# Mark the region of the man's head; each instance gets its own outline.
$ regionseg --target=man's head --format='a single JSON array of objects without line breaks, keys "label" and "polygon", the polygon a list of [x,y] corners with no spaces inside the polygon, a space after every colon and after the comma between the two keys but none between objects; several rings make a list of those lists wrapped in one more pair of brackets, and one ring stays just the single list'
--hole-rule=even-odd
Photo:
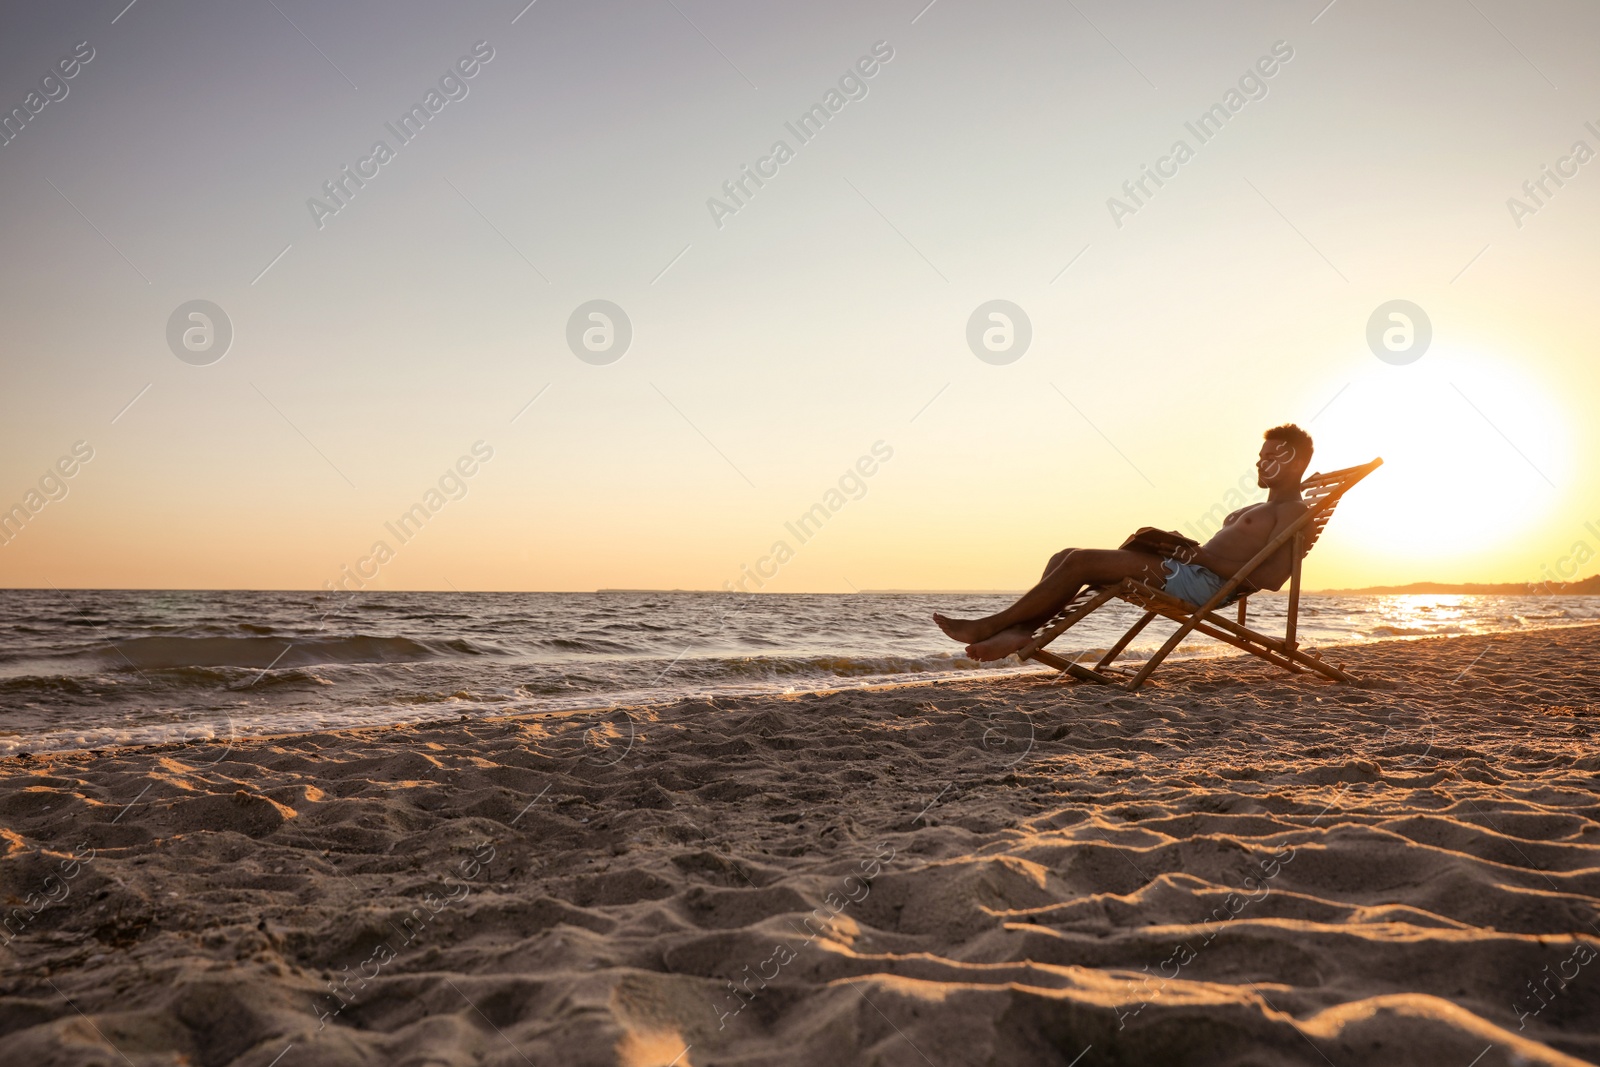
[{"label": "man's head", "polygon": [[1313,449],[1313,441],[1309,434],[1295,424],[1289,423],[1266,430],[1257,465],[1259,487],[1270,489],[1281,486],[1298,486],[1308,468]]}]

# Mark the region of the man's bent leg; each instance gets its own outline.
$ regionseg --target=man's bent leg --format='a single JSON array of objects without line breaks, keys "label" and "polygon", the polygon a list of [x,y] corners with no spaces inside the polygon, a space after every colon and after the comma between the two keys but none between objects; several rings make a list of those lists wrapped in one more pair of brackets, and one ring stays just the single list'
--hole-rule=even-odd
[{"label": "man's bent leg", "polygon": [[936,614],[935,619],[946,634],[956,640],[971,644],[981,643],[1005,630],[1048,619],[1069,602],[1083,585],[1110,585],[1129,577],[1142,579],[1159,587],[1164,580],[1162,558],[1141,552],[1118,549],[1114,550],[1076,550],[1071,552],[1036,585],[1011,606],[1001,612],[976,620],[952,619]]},{"label": "man's bent leg", "polygon": [[[1050,559],[1040,582],[1047,580],[1055,569],[1060,566],[1074,554],[1083,550],[1072,548],[1067,548],[1053,555]],[[1060,608],[1056,610],[1018,624],[1027,628],[1031,632],[1047,624]],[[1079,590],[1072,590],[1062,602],[1063,606],[1071,601],[1077,594]]]},{"label": "man's bent leg", "polygon": [[1073,548],[1068,548],[1060,551],[1051,556],[1041,576],[1041,580],[1048,577],[1052,571],[1074,552],[1080,550]]},{"label": "man's bent leg", "polygon": [[[1053,612],[1007,628],[983,641],[968,644],[965,650],[968,656],[981,662],[987,662],[1002,659],[1025,646],[1032,638],[1035,631],[1048,623],[1055,613]],[[1052,555],[1048,561],[1041,578],[1043,582],[1078,549],[1066,548]],[[1069,602],[1078,593],[1075,589],[1063,603]]]},{"label": "man's bent leg", "polygon": [[[954,633],[952,628],[970,624],[974,620],[956,620],[937,612],[932,616],[944,632],[953,639],[964,642],[971,639]],[[1066,548],[1052,555],[1047,562],[1041,577],[1041,583],[1048,581],[1053,573],[1074,553],[1081,550],[1073,548]],[[1049,621],[1050,616],[1046,615],[1039,619],[1031,621],[1031,628],[1035,629]]]}]

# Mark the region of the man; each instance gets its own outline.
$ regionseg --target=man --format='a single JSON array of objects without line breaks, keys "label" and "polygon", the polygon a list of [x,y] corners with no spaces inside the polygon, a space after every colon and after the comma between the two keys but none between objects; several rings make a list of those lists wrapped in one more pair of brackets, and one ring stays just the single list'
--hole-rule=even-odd
[{"label": "man", "polygon": [[[968,656],[981,661],[998,660],[1023,648],[1042,627],[1085,586],[1109,586],[1131,576],[1197,607],[1207,602],[1246,563],[1305,512],[1299,488],[1310,461],[1313,445],[1310,435],[1292,423],[1266,430],[1257,463],[1258,485],[1269,490],[1268,500],[1234,511],[1206,545],[1172,544],[1108,550],[1066,549],[1051,557],[1041,581],[1009,608],[981,619],[953,619],[936,612],[933,619],[950,638],[967,645]],[[1292,572],[1292,542],[1285,544],[1248,577],[1244,590],[1280,589]]]}]

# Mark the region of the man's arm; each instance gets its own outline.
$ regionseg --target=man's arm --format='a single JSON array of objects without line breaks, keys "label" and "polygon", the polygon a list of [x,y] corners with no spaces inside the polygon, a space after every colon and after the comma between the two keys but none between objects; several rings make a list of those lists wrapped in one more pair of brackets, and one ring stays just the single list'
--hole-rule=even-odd
[{"label": "man's arm", "polygon": [[[1310,510],[1302,500],[1291,500],[1278,505],[1276,520],[1272,530],[1263,546],[1287,530]],[[1283,550],[1289,550],[1290,546],[1286,544]]]},{"label": "man's arm", "polygon": [[[1253,579],[1258,588],[1277,590],[1287,580],[1292,572],[1294,560],[1293,555],[1294,548],[1292,539],[1280,547],[1278,551],[1257,569],[1257,578]],[[1310,508],[1301,500],[1292,500],[1278,508],[1278,515],[1268,542],[1283,534],[1306,514]]]},{"label": "man's arm", "polygon": [[1186,561],[1202,566],[1224,578],[1231,578],[1245,561],[1220,556],[1202,547],[1196,549],[1187,557]]},{"label": "man's arm", "polygon": [[[1230,567],[1234,565],[1224,558],[1208,551],[1204,546],[1192,542],[1176,545],[1174,551],[1157,553],[1164,557],[1183,563],[1197,564],[1225,576],[1231,574]],[[1248,506],[1230,513],[1224,520],[1218,531],[1218,535],[1229,527],[1239,515],[1248,510]]]}]

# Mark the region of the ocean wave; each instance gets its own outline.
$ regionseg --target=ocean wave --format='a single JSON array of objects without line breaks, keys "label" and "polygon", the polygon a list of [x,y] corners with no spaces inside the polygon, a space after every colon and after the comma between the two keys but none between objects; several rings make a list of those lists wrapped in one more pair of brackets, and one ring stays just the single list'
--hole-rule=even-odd
[{"label": "ocean wave", "polygon": [[113,671],[79,674],[23,674],[0,678],[0,700],[25,704],[55,701],[110,704],[119,701],[160,698],[190,701],[196,691],[248,691],[262,694],[282,690],[322,689],[337,684],[308,667],[280,668],[274,669],[231,667],[185,667]]},{"label": "ocean wave", "polygon": [[535,642],[538,646],[561,653],[570,653],[624,655],[638,652],[638,644],[628,641],[615,641],[599,639],[592,637],[575,636],[545,638]]},{"label": "ocean wave", "polygon": [[1408,627],[1396,625],[1381,625],[1363,632],[1362,636],[1370,639],[1454,635],[1466,634],[1475,632],[1472,628],[1456,625],[1444,625],[1424,627]]},{"label": "ocean wave", "polygon": [[0,678],[0,696],[24,699],[52,696],[72,698],[98,698],[117,688],[115,680],[102,676],[84,676],[60,674],[24,674]]},{"label": "ocean wave", "polygon": [[89,654],[99,664],[114,669],[161,670],[232,667],[262,670],[340,664],[406,663],[451,657],[503,654],[503,650],[484,644],[475,644],[462,638],[428,641],[392,636],[353,635],[347,636],[263,637],[142,637],[119,641]]},{"label": "ocean wave", "polygon": [[262,691],[309,686],[316,687],[327,687],[335,685],[334,681],[318,674],[310,667],[285,667],[280,663],[275,669],[266,670],[253,668],[221,667],[189,667],[164,669],[156,675],[161,681],[178,686],[192,686],[235,691],[245,690]]},{"label": "ocean wave", "polygon": [[876,656],[826,655],[792,656],[706,657],[680,660],[671,674],[701,681],[718,679],[759,680],[775,681],[797,678],[851,678],[951,672],[978,666],[977,662],[959,653],[952,652],[917,656],[882,655]]}]

